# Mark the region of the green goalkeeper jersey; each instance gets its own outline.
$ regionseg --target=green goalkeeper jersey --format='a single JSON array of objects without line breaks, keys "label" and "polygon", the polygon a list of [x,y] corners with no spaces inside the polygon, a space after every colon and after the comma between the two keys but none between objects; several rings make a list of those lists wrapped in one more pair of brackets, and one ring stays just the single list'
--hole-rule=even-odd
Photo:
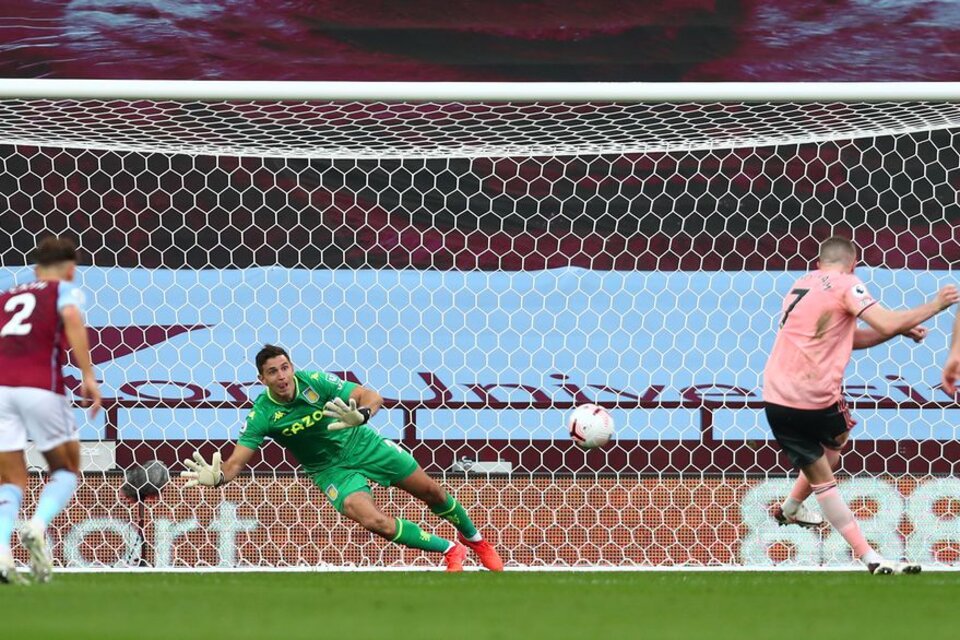
[{"label": "green goalkeeper jersey", "polygon": [[280,402],[266,390],[256,398],[237,443],[251,449],[257,449],[267,436],[291,452],[307,473],[312,475],[338,463],[350,450],[353,443],[368,427],[363,426],[330,432],[327,427],[334,420],[323,415],[324,405],[338,396],[346,401],[357,384],[343,381],[331,374],[313,371],[295,371],[295,397],[289,402]]}]

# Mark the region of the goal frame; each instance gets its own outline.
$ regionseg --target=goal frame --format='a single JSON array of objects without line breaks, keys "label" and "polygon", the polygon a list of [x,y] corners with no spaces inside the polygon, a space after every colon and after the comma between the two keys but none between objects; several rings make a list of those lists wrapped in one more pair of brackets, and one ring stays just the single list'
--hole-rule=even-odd
[{"label": "goal frame", "polygon": [[[65,101],[96,100],[212,101],[346,101],[365,103],[390,102],[425,102],[548,103],[568,101],[622,104],[645,103],[753,103],[938,102],[960,103],[960,83],[580,83],[272,82],[126,80],[0,80],[0,99]],[[602,406],[621,409],[682,408],[699,410],[702,432],[710,429],[714,409],[758,409],[763,406],[758,401],[701,397],[694,393],[693,398],[676,401],[594,401]],[[182,408],[198,409],[247,408],[250,401],[196,401],[117,400],[108,405],[106,436],[117,437],[117,412],[121,409]],[[404,432],[404,442],[431,447],[430,441],[418,439],[415,415],[418,410],[491,408],[488,402],[451,402],[439,397],[433,400],[387,402],[386,408],[402,411],[408,427]],[[889,401],[864,398],[851,403],[854,409],[955,409],[955,403],[942,401]],[[497,409],[570,409],[580,401],[572,392],[570,400],[545,402],[509,400],[496,405]],[[705,476],[715,476],[724,472],[721,466],[699,464]],[[450,469],[452,461],[447,453],[435,460],[442,469]],[[289,473],[289,468],[278,469],[276,459],[270,463],[276,474]],[[734,463],[729,473],[741,474],[742,467]],[[208,440],[206,451],[222,442]],[[121,462],[132,463],[135,458],[127,456]]]},{"label": "goal frame", "polygon": [[154,80],[0,79],[0,98],[51,99],[240,100],[346,100],[366,102],[381,101],[504,101],[527,102],[581,101],[634,102],[850,102],[914,101],[960,102],[960,82],[784,82],[693,82],[689,83],[611,82],[399,82]]}]

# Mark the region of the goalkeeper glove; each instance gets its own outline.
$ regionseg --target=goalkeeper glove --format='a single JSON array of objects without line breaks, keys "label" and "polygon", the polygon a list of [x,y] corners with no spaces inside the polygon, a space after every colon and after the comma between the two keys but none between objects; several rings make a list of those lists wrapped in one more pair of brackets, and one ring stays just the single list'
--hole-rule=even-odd
[{"label": "goalkeeper glove", "polygon": [[336,420],[328,426],[328,430],[333,431],[356,427],[364,424],[369,421],[370,415],[370,409],[366,407],[357,407],[356,399],[349,399],[349,405],[340,398],[338,397],[333,400],[326,403],[323,415]]},{"label": "goalkeeper glove", "polygon": [[222,458],[219,452],[214,453],[212,459],[212,464],[208,464],[199,452],[194,452],[193,456],[193,460],[184,460],[183,464],[190,470],[181,472],[181,478],[187,478],[188,482],[184,485],[184,489],[200,485],[216,487],[224,483],[225,480],[224,475],[220,468]]}]

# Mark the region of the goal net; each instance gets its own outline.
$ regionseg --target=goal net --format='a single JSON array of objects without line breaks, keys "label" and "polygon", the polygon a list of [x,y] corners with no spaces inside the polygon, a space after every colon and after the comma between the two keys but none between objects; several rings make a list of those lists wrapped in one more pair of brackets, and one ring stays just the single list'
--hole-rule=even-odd
[{"label": "goal net", "polygon": [[[949,281],[957,246],[960,107],[950,100],[764,99],[650,100],[640,88],[579,88],[569,96],[484,94],[477,86],[461,99],[397,96],[325,99],[320,95],[209,94],[203,85],[180,84],[173,98],[152,91],[158,84],[126,85],[114,96],[93,96],[103,85],[81,85],[72,96],[52,82],[26,98],[7,83],[0,104],[0,276],[4,288],[32,278],[27,255],[45,233],[64,233],[78,239],[86,259],[78,278],[88,295],[93,359],[107,399],[105,412],[93,422],[79,414],[86,468],[76,502],[54,523],[50,536],[57,563],[69,567],[216,567],[431,566],[438,559],[385,543],[340,517],[277,444],[265,445],[250,472],[221,490],[183,490],[177,479],[146,503],[127,500],[124,474],[156,460],[176,474],[192,451],[228,453],[259,386],[252,356],[265,341],[287,347],[297,368],[324,370],[376,389],[388,400],[371,426],[407,449],[460,500],[511,566],[845,566],[852,558],[836,532],[778,528],[767,508],[785,495],[795,476],[769,435],[760,406],[760,379],[784,289],[814,261],[819,241],[831,234],[851,236],[863,251],[859,274],[888,308],[916,305]],[[953,314],[940,315],[923,346],[902,339],[853,355],[845,392],[858,421],[840,470],[841,490],[881,554],[943,566],[960,562],[960,490],[955,402],[937,387]],[[566,412],[583,401],[606,405],[616,421],[616,441],[588,453],[573,446],[565,427]],[[396,489],[373,489],[385,509],[448,537],[453,529]],[[31,510],[43,477],[34,474],[24,509]]]}]

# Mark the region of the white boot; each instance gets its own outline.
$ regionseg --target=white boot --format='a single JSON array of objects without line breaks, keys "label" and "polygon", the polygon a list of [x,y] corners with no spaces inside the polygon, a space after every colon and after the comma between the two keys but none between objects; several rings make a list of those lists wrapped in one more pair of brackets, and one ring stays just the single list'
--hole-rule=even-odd
[{"label": "white boot", "polygon": [[9,552],[0,554],[0,584],[17,584],[19,585],[26,584],[26,580],[17,571],[15,562],[12,556]]},{"label": "white boot", "polygon": [[919,574],[922,570],[921,565],[914,563],[910,563],[886,560],[867,564],[868,571],[872,574],[877,575],[910,574]]},{"label": "white boot", "polygon": [[823,517],[818,513],[808,510],[805,506],[801,505],[793,516],[788,516],[783,512],[782,505],[777,505],[772,512],[774,519],[782,526],[794,524],[804,528],[814,528],[818,527],[824,523]]},{"label": "white boot", "polygon": [[47,547],[44,528],[37,523],[29,522],[20,529],[20,540],[29,551],[31,571],[35,582],[40,583],[49,582],[52,570],[52,559]]},{"label": "white boot", "polygon": [[895,573],[900,574],[917,574],[921,573],[922,569],[921,565],[917,563],[899,562],[898,561]]}]

